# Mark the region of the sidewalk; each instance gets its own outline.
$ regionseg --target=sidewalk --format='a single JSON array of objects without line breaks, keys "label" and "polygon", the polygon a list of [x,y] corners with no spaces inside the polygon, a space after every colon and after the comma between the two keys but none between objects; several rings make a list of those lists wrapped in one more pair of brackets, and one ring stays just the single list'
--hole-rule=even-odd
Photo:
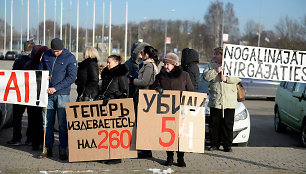
[{"label": "sidewalk", "polygon": [[[274,147],[233,147],[233,153],[226,153],[222,151],[218,151],[210,152],[206,150],[204,154],[186,153],[185,158],[187,166],[186,168],[181,168],[174,165],[170,167],[164,166],[162,164],[166,159],[166,152],[156,151],[153,152],[153,158],[147,159],[124,159],[121,164],[111,165],[104,164],[97,162],[78,162],[70,163],[67,161],[60,161],[58,157],[58,149],[54,148],[53,157],[50,159],[37,159],[36,156],[42,152],[40,151],[32,151],[30,146],[25,145],[19,146],[7,146],[6,143],[12,136],[12,128],[4,128],[0,130],[0,174],[3,173],[153,173],[153,171],[178,173],[306,173],[306,150],[302,148]],[[23,135],[25,134],[26,116],[23,120]],[[23,138],[24,143],[25,138]]]}]

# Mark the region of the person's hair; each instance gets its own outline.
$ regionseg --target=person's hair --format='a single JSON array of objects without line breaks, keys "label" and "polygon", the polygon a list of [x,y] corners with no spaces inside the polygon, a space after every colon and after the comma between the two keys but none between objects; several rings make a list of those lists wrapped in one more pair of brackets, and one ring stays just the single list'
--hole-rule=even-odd
[{"label": "person's hair", "polygon": [[120,63],[122,63],[122,57],[119,55],[111,55],[107,58],[111,58]]},{"label": "person's hair", "polygon": [[151,46],[145,46],[143,52],[144,56],[146,54],[148,54],[150,59],[151,57],[154,61],[157,66],[159,63],[158,57],[158,53],[157,49],[155,49]]},{"label": "person's hair", "polygon": [[221,47],[216,47],[214,50],[215,53],[221,53],[219,54],[223,55],[223,48]]},{"label": "person's hair", "polygon": [[84,50],[83,54],[83,58],[85,59],[90,58],[97,58],[98,60],[99,56],[97,49],[93,47],[86,47]]},{"label": "person's hair", "polygon": [[35,45],[33,41],[28,41],[24,42],[24,51],[32,51],[32,50],[34,46]]}]

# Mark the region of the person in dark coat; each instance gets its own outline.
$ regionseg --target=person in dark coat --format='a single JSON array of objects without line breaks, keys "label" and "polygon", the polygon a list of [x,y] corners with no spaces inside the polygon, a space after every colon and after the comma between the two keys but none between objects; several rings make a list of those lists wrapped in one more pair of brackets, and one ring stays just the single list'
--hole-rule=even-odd
[{"label": "person in dark coat", "polygon": [[[162,93],[163,90],[170,90],[189,91],[194,91],[194,87],[192,83],[188,73],[184,71],[183,70],[181,66],[179,66],[179,59],[177,55],[173,53],[168,53],[165,58],[164,61],[164,66],[156,77],[155,81],[151,87],[152,89],[156,89],[158,92]],[[177,154],[178,160],[177,160],[179,168],[180,167],[186,167],[186,164],[184,160],[184,152],[179,152],[178,150]],[[167,151],[167,160],[165,163],[166,166],[170,166],[173,165],[173,160],[174,152],[172,151]]]},{"label": "person in dark coat", "polygon": [[181,65],[184,71],[188,72],[193,85],[194,85],[195,91],[197,91],[198,87],[199,69],[198,65],[197,65],[199,62],[199,55],[197,51],[193,49],[185,48],[182,51]]},{"label": "person in dark coat", "polygon": [[[131,56],[125,63],[125,64],[127,67],[129,72],[127,76],[129,78],[133,78],[136,72],[137,73],[139,70],[139,64],[143,62],[142,58],[140,56],[143,52],[145,46],[149,46],[149,44],[144,42],[137,42],[135,43],[134,43],[131,49]],[[136,88],[133,83],[129,82],[129,98],[133,98],[134,97],[136,92]]]},{"label": "person in dark coat", "polygon": [[[21,105],[15,104],[13,107],[13,139],[6,144],[11,145],[20,145],[22,135],[21,132],[21,122],[23,114],[27,108],[28,118],[28,122],[27,137],[26,144],[32,144],[32,150],[38,150],[43,141],[43,130],[42,125],[43,121],[42,112],[42,107],[32,106]],[[39,45],[34,45],[34,43],[30,41],[26,41],[24,45],[25,50],[19,58],[15,61],[13,66],[13,70],[37,70],[42,56],[44,52],[48,49],[48,47]]]},{"label": "person in dark coat", "polygon": [[[127,98],[128,96],[129,89],[128,80],[127,73],[128,75],[128,69],[125,64],[121,64],[122,60],[121,56],[117,55],[110,55],[107,60],[107,67],[103,69],[101,74],[102,84],[102,90],[100,95],[99,93],[99,99],[103,100],[103,104],[106,105],[110,99],[114,99]],[[111,160],[107,160],[103,161],[104,163],[109,164],[114,164],[121,163],[121,159],[115,159]]]},{"label": "person in dark coat", "polygon": [[98,94],[99,71],[98,64],[98,51],[93,47],[87,47],[84,52],[83,54],[84,58],[84,61],[83,61],[78,64],[77,81],[76,79],[77,90],[78,96],[77,101],[87,101],[95,99]]}]

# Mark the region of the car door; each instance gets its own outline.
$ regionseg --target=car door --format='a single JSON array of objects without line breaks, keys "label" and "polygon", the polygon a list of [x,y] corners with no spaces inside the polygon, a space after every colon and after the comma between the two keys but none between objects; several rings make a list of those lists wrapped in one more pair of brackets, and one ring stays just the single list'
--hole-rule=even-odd
[{"label": "car door", "polygon": [[[293,100],[292,99],[293,103],[289,105],[291,105],[292,106],[289,115],[290,113],[291,127],[297,130],[298,131],[300,130],[305,112],[306,105],[306,101],[305,97],[299,98],[292,96]],[[293,92],[297,92],[302,94],[306,92],[306,83],[296,83],[294,88]]]},{"label": "car door", "polygon": [[292,92],[294,88],[295,82],[286,82],[285,86],[284,84],[284,89],[280,92],[279,93],[279,101],[278,106],[279,104],[279,110],[282,122],[289,125],[289,126],[292,125],[292,117],[291,119],[292,112],[291,108],[293,107],[296,108],[293,105],[293,101]]}]

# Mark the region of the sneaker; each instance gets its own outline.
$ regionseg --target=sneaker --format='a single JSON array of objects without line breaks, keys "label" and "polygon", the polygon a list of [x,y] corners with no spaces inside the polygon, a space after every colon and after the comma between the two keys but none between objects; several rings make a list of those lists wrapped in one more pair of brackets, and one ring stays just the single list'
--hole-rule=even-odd
[{"label": "sneaker", "polygon": [[45,146],[45,151],[44,151],[37,157],[40,159],[45,158],[49,157],[48,158],[53,156],[52,149],[53,148],[46,148]]},{"label": "sneaker", "polygon": [[13,146],[20,146],[21,144],[21,142],[20,141],[10,140],[12,141],[8,141],[7,144]]},{"label": "sneaker", "polygon": [[212,151],[219,150],[219,147],[215,146],[211,146],[208,150],[208,151]]},{"label": "sneaker", "polygon": [[232,152],[232,148],[230,147],[224,147],[224,152]]},{"label": "sneaker", "polygon": [[167,157],[167,161],[163,164],[166,166],[170,166],[173,165],[173,157]]},{"label": "sneaker", "polygon": [[177,163],[178,161],[178,166],[181,167],[186,167],[186,162],[185,164],[184,159],[178,159]]},{"label": "sneaker", "polygon": [[67,149],[63,149],[59,150],[59,158],[62,160],[68,160],[68,156],[66,150]]}]

